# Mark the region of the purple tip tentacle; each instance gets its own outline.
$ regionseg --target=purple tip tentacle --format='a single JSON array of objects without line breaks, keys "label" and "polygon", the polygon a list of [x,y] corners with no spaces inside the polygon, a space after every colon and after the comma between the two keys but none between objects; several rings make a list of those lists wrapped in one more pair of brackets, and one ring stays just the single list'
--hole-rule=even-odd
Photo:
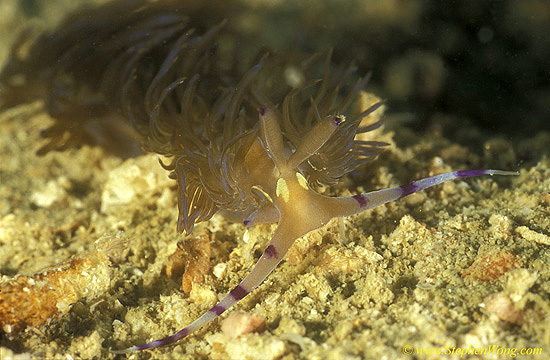
[{"label": "purple tip tentacle", "polygon": [[187,336],[205,325],[215,319],[239,301],[248,295],[253,290],[262,283],[265,278],[269,275],[282,259],[294,241],[298,237],[291,230],[288,234],[286,227],[279,224],[273,238],[261,257],[248,275],[232,290],[219,302],[188,326],[176,333],[168,337],[145,344],[131,347],[121,350],[109,350],[114,353],[124,353],[155,348],[171,344]]}]

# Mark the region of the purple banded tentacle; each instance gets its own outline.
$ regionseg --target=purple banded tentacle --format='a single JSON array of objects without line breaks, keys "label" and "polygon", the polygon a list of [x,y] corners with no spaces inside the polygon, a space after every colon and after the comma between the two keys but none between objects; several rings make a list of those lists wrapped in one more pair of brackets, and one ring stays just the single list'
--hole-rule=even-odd
[{"label": "purple banded tentacle", "polygon": [[120,350],[109,350],[114,353],[125,353],[156,348],[174,343],[186,337],[190,334],[199,329],[220,315],[235,303],[246,296],[251,290],[246,290],[240,283],[227,295],[218,303],[190,324],[181,330],[170,336],[144,344],[135,346]]},{"label": "purple banded tentacle", "polygon": [[347,198],[339,198],[342,199],[355,199],[355,204],[351,206],[352,202],[347,201],[349,205],[348,212],[338,216],[346,216],[355,214],[384,204],[392,201],[397,200],[412,194],[451,180],[487,175],[519,175],[519,172],[496,170],[470,170],[466,171],[457,171],[441,174],[411,182],[409,184],[352,196]]},{"label": "purple banded tentacle", "polygon": [[117,350],[110,349],[111,352],[117,354],[156,348],[174,343],[186,337],[195,331],[201,328],[219,316],[238,302],[260,285],[267,276],[276,268],[296,239],[303,235],[303,231],[298,233],[295,228],[282,221],[278,226],[271,241],[254,267],[244,279],[219,302],[186,327],[172,335],[167,337],[144,344],[130,347],[125,349]]},{"label": "purple banded tentacle", "polygon": [[464,178],[486,175],[519,175],[518,172],[495,170],[472,170],[470,171],[457,171],[434,176],[415,181],[409,184],[381,190],[356,195],[348,197],[342,197],[334,198],[318,195],[317,201],[319,210],[320,208],[328,209],[329,218],[350,216],[361,212],[407,196],[447,181]]}]

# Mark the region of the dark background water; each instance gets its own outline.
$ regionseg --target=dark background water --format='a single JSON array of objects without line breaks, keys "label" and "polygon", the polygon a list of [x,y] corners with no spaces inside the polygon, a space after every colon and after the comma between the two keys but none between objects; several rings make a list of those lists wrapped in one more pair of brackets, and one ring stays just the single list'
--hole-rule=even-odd
[{"label": "dark background water", "polygon": [[[371,89],[387,100],[391,113],[406,113],[410,115],[407,125],[418,130],[428,127],[434,119],[434,114],[451,114],[459,126],[475,126],[490,133],[498,133],[512,140],[521,137],[531,137],[543,130],[550,130],[550,2],[546,0],[475,0],[453,1],[418,0],[403,1],[393,0],[351,0],[347,1],[323,0],[293,2],[289,1],[249,1],[235,14],[228,14],[230,21],[237,21],[251,32],[243,42],[255,42],[259,45],[280,50],[295,46],[303,50],[315,52],[334,47],[334,61],[343,63],[354,60],[362,73],[372,72]],[[18,4],[27,18],[49,16],[45,9],[52,4],[44,0],[21,0]],[[79,1],[86,4],[94,1]]]},{"label": "dark background water", "polygon": [[374,86],[379,88],[394,112],[411,111],[416,114],[414,126],[425,127],[434,113],[441,112],[461,116],[487,130],[513,135],[531,136],[542,130],[550,130],[550,1],[523,0],[491,1],[466,0],[462,1],[399,1],[327,2],[324,16],[302,16],[309,28],[304,34],[303,45],[316,49],[334,45],[336,61],[354,58],[363,72],[372,71]]}]

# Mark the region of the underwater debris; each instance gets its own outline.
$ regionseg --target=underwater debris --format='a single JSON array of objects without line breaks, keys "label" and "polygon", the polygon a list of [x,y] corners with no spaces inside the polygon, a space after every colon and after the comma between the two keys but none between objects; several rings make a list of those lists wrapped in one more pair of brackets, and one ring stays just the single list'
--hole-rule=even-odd
[{"label": "underwater debris", "polygon": [[223,333],[233,338],[235,338],[254,332],[260,332],[264,330],[266,326],[265,322],[265,318],[257,314],[253,314],[237,311],[232,313],[225,319],[222,322],[221,328]]},{"label": "underwater debris", "polygon": [[18,275],[12,278],[3,277],[0,283],[0,322],[2,326],[2,331],[7,334],[17,333],[29,326],[41,326],[56,317],[67,313],[75,302],[82,299],[93,301],[102,295],[111,288],[111,281],[117,272],[113,264],[117,262],[126,246],[126,240],[118,235],[105,235],[96,241],[96,250],[77,255],[68,261],[32,275]]},{"label": "underwater debris", "polygon": [[171,255],[167,259],[164,266],[164,271],[168,277],[176,278],[181,277],[182,285],[182,290],[186,293],[190,293],[193,283],[201,284],[204,280],[205,275],[208,273],[210,266],[210,259],[211,249],[210,245],[211,237],[211,233],[208,229],[197,236],[191,237],[178,242],[176,251]]},{"label": "underwater debris", "polygon": [[486,309],[490,312],[494,314],[501,320],[512,323],[518,325],[522,325],[524,322],[524,315],[525,317],[524,310],[518,309],[516,305],[505,292],[501,292],[490,295],[484,299],[484,305]]},{"label": "underwater debris", "polygon": [[479,280],[486,281],[496,280],[509,271],[522,266],[518,258],[509,251],[500,249],[492,249],[478,254],[472,264],[462,275],[462,277],[471,277]]},{"label": "underwater debris", "polygon": [[524,238],[525,240],[536,242],[545,245],[549,245],[550,247],[550,236],[534,231],[525,226],[520,226],[514,230]]},{"label": "underwater debris", "polygon": [[530,293],[529,289],[535,284],[539,277],[537,274],[526,269],[516,269],[509,272],[507,276],[504,290],[500,292],[487,296],[484,300],[482,306],[495,315],[501,320],[518,325],[523,325],[528,319],[531,321],[540,321],[543,319],[527,318],[527,312],[533,312],[526,308],[528,302],[538,305],[543,313],[548,314],[548,304],[544,301],[538,295]]}]

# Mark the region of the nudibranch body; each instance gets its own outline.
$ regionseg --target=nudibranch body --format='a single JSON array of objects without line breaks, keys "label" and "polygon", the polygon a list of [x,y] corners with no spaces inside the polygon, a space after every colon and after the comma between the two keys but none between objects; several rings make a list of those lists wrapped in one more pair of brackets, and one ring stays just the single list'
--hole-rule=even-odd
[{"label": "nudibranch body", "polygon": [[[321,228],[333,218],[349,216],[403,197],[450,180],[483,175],[516,175],[514,171],[486,170],[460,171],[433,176],[402,186],[349,197],[332,198],[319,194],[310,188],[308,181],[300,171],[300,166],[319,150],[333,135],[345,120],[344,115],[332,115],[319,120],[297,145],[295,150],[286,149],[277,114],[273,109],[259,108],[259,129],[253,133],[254,139],[245,154],[242,162],[237,168],[239,189],[244,192],[257,191],[264,200],[248,217],[243,223],[248,226],[264,223],[278,222],[277,227],[270,242],[255,266],[245,279],[218,303],[191,324],[173,335],[159,340],[115,352],[126,352],[149,349],[170,344],[180,340],[219,316],[252,291],[270,274],[283,258],[295,240],[315,229]],[[379,108],[383,104],[377,103],[352,120],[357,124],[365,116]],[[382,146],[385,144],[372,142],[371,146]],[[381,125],[377,123],[366,130],[371,130]]]},{"label": "nudibranch body", "polygon": [[[249,148],[238,171],[242,178],[239,186],[245,191],[258,190],[266,200],[243,222],[248,226],[264,223],[278,222],[278,224],[270,242],[251,272],[217,304],[188,326],[171,336],[142,345],[135,346],[114,352],[121,353],[154,348],[170,344],[180,340],[219,316],[256,288],[276,267],[296,240],[311,231],[322,227],[333,218],[353,215],[363,211],[409,195],[449,180],[485,175],[517,175],[515,172],[491,170],[458,171],[434,176],[416,181],[407,185],[346,197],[329,197],[319,194],[310,188],[308,181],[300,171],[300,165],[321,148],[345,119],[342,115],[333,115],[320,120],[301,141],[293,152],[287,157],[283,137],[276,114],[273,110],[259,108],[259,131]],[[382,103],[377,103],[362,113],[361,118],[380,107]]]}]

